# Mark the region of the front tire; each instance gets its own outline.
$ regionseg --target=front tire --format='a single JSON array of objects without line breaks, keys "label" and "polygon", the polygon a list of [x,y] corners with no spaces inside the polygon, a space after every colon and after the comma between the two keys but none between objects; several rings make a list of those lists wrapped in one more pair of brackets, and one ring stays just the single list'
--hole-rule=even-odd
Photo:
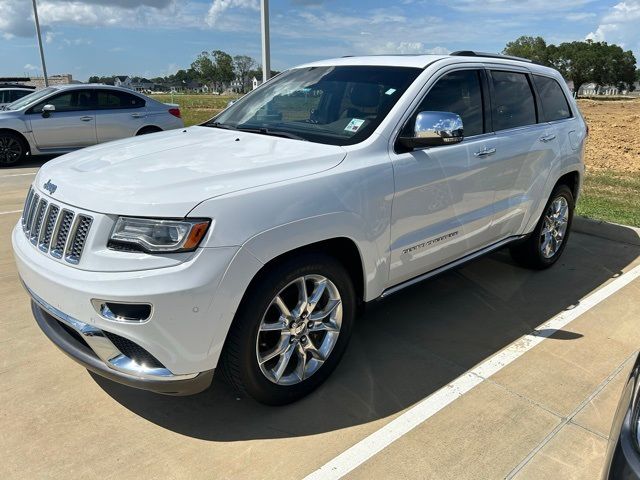
[{"label": "front tire", "polygon": [[9,131],[5,132],[0,132],[0,167],[8,167],[19,163],[24,159],[28,152],[28,148],[24,140],[18,135]]},{"label": "front tire", "polygon": [[539,270],[549,268],[560,258],[566,246],[570,232],[575,208],[575,202],[572,192],[568,186],[562,184],[555,187],[544,209],[541,217],[534,230],[526,240],[510,248],[511,255],[518,263],[525,267]]},{"label": "front tire", "polygon": [[283,405],[300,399],[318,387],[336,367],[347,346],[354,322],[356,302],[352,281],[342,264],[332,257],[322,253],[309,253],[291,258],[271,268],[255,280],[247,292],[229,333],[221,360],[221,368],[226,378],[238,391],[249,395],[260,402],[271,405]]}]

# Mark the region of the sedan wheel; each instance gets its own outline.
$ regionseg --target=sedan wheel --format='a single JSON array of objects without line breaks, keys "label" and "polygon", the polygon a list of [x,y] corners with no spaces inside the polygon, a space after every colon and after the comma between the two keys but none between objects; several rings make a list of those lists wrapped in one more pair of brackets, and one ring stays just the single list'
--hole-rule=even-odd
[{"label": "sedan wheel", "polygon": [[6,134],[4,135],[0,135],[0,165],[5,166],[14,164],[21,160],[25,152],[23,145],[18,138],[13,135]]}]

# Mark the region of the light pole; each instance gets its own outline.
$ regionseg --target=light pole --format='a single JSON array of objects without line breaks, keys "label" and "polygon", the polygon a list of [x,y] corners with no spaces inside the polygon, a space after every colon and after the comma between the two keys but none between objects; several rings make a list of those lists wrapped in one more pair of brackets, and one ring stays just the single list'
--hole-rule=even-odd
[{"label": "light pole", "polygon": [[36,30],[39,46],[41,60],[44,78],[45,87],[48,87],[49,85],[48,77],[45,62],[44,52],[43,47],[39,22],[37,8],[36,0],[32,0],[34,13],[35,22]]},{"label": "light pole", "polygon": [[264,83],[271,77],[270,60],[270,49],[269,26],[269,0],[261,0],[261,14],[262,48],[262,59],[263,81]]}]

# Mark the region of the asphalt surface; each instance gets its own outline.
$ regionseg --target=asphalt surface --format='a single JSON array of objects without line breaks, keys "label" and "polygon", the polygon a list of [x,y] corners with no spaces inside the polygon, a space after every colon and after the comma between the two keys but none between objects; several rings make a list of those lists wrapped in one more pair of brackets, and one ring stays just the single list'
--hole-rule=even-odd
[{"label": "asphalt surface", "polygon": [[[422,401],[562,312],[569,312],[587,298],[640,264],[640,247],[574,233],[561,261],[550,270],[535,273],[515,266],[505,251],[496,253],[409,289],[373,306],[359,319],[350,346],[338,369],[317,392],[295,404],[274,409],[237,396],[217,377],[211,389],[194,397],[166,397],[126,388],[92,375],[59,352],[39,331],[31,314],[28,299],[20,284],[10,246],[10,231],[20,217],[24,197],[41,161],[23,167],[0,170],[0,453],[0,478],[123,478],[292,479],[305,477],[400,417]],[[640,280],[634,280],[589,309],[455,400],[435,410],[434,414],[350,469],[344,478],[598,478],[618,395],[640,341]]]}]

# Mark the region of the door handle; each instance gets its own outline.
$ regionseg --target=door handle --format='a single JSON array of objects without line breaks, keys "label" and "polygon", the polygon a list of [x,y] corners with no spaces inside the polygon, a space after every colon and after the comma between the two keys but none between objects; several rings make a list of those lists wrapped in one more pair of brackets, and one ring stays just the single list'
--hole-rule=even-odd
[{"label": "door handle", "polygon": [[144,114],[136,113],[132,113],[131,116],[133,118],[142,118],[146,116]]},{"label": "door handle", "polygon": [[481,150],[473,154],[477,157],[484,157],[492,155],[496,153],[496,148],[492,148],[488,149],[486,147]]},{"label": "door handle", "polygon": [[555,134],[552,134],[541,137],[540,136],[540,141],[545,143],[553,140],[557,137],[556,136]]},{"label": "door handle", "polygon": [[84,117],[80,117],[80,120],[84,122],[87,122],[93,120],[93,117],[91,116],[82,116]]}]

